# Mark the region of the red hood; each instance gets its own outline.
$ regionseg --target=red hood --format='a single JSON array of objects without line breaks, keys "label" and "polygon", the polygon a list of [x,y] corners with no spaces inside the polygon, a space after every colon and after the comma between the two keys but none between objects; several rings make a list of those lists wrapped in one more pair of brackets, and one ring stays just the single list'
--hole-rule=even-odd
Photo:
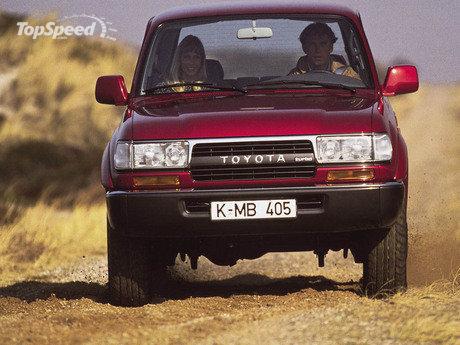
[{"label": "red hood", "polygon": [[131,119],[133,140],[206,138],[253,136],[301,135],[318,134],[353,133],[372,132],[372,113],[376,103],[374,99],[348,95],[330,94],[314,95],[302,93],[296,94],[246,95],[217,98],[195,98],[187,100],[174,100],[160,103],[154,102],[152,98],[134,102],[131,107],[133,111]]}]

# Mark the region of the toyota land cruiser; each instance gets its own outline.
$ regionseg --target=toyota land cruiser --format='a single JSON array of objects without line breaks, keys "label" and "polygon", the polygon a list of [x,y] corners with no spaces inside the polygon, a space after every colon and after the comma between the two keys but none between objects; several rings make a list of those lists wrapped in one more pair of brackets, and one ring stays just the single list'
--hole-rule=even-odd
[{"label": "toyota land cruiser", "polygon": [[359,14],[346,8],[326,6],[296,4],[243,4],[188,7],[163,13],[149,20],[129,94],[122,76],[103,76],[96,81],[97,102],[127,107],[122,121],[105,150],[102,160],[102,184],[106,191],[107,215],[109,288],[113,303],[132,306],[146,304],[150,295],[161,288],[166,267],[174,264],[177,255],[190,257],[191,267],[196,268],[199,256],[204,256],[217,265],[233,265],[240,259],[255,259],[269,252],[314,251],[321,267],[328,250],[351,252],[355,261],[363,264],[363,289],[370,295],[394,292],[406,288],[408,163],[406,145],[387,97],[417,91],[418,75],[414,66],[395,66],[388,68],[385,83],[379,84],[376,68]]}]

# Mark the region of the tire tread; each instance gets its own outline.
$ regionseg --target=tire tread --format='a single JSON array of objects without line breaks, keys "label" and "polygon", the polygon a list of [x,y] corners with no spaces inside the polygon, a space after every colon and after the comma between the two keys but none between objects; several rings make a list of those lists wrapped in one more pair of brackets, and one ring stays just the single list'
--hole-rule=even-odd
[{"label": "tire tread", "polygon": [[406,214],[405,209],[399,214],[396,222],[389,230],[387,234],[372,248],[371,248],[363,266],[363,284],[364,290],[368,295],[377,297],[397,293],[395,292],[407,289],[406,267],[407,255],[407,229]]},{"label": "tire tread", "polygon": [[119,233],[119,230],[112,229],[108,224],[107,230],[108,250],[109,290],[110,296],[112,304],[122,306],[141,306],[148,303],[149,295],[152,266],[151,257],[151,249],[148,244],[148,242],[126,237]]}]

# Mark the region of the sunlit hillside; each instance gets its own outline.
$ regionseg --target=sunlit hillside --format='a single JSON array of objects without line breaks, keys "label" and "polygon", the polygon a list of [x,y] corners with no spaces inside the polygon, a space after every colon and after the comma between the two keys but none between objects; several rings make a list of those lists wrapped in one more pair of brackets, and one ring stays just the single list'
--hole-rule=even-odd
[{"label": "sunlit hillside", "polygon": [[[64,40],[55,40],[44,37],[35,40],[27,36],[18,36],[16,23],[20,18],[3,13],[0,18],[0,146],[0,271],[4,279],[8,276],[7,271],[16,274],[49,266],[62,260],[71,260],[80,255],[98,254],[105,250],[105,224],[104,193],[99,184],[99,171],[100,159],[105,145],[119,122],[122,109],[96,104],[94,97],[95,80],[101,75],[122,74],[129,88],[135,66],[136,52],[122,44],[101,39],[71,38]],[[40,23],[35,19],[26,19],[31,23]]]},{"label": "sunlit hillside", "polygon": [[[45,192],[49,195],[74,199],[78,192],[96,185],[100,157],[105,144],[120,120],[121,109],[97,104],[94,98],[95,82],[98,76],[108,74],[120,74],[125,76],[129,88],[135,63],[135,52],[122,44],[101,39],[77,38],[70,38],[63,40],[54,40],[47,37],[40,37],[34,40],[28,36],[18,36],[14,20],[10,20],[9,29],[1,26],[0,47],[0,89],[0,139],[3,143],[0,148],[0,194],[8,200],[35,201]],[[32,24],[37,20],[29,20]]]}]

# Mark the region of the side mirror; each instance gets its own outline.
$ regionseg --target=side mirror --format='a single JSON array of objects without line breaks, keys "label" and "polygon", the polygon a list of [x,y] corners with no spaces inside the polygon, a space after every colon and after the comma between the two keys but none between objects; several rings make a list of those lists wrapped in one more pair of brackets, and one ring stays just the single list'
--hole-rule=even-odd
[{"label": "side mirror", "polygon": [[411,93],[417,91],[419,86],[418,72],[415,66],[405,65],[401,66],[393,66],[388,68],[385,81],[382,86],[383,96],[394,96],[400,94]]},{"label": "side mirror", "polygon": [[127,105],[128,101],[128,93],[125,84],[123,76],[117,75],[112,76],[102,76],[97,79],[95,90],[95,95],[97,102],[105,104],[123,105]]}]

